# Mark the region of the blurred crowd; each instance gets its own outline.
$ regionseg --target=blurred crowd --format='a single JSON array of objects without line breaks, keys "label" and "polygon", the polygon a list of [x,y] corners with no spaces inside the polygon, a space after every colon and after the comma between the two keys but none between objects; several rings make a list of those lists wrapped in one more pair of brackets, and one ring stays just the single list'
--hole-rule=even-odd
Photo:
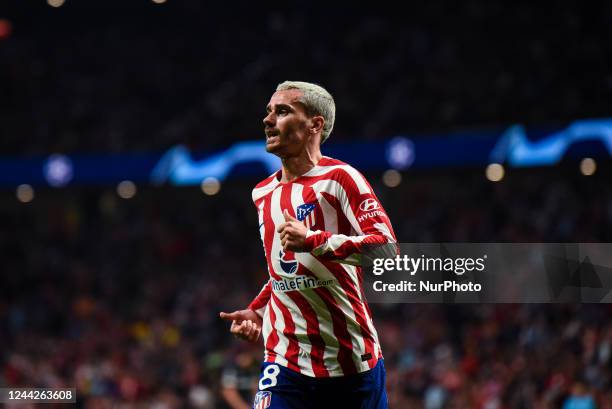
[{"label": "blurred crowd", "polygon": [[[132,200],[119,199],[113,190],[95,189],[50,190],[39,192],[33,202],[24,205],[4,192],[0,204],[3,232],[0,238],[2,269],[0,281],[0,386],[76,387],[78,397],[75,409],[201,409],[250,407],[262,356],[262,345],[248,345],[229,336],[228,325],[218,318],[218,312],[244,308],[267,278],[248,182],[225,184],[217,196],[205,196],[198,188],[142,188]],[[392,409],[612,409],[612,308],[607,304],[485,305],[372,304],[375,323],[380,334],[388,375],[388,390]],[[405,175],[400,187],[386,188],[374,174],[368,177],[390,216],[400,242],[477,241],[490,242],[569,241],[611,242],[612,198],[605,176],[574,177],[559,168],[550,171],[534,170],[507,175],[503,182],[491,183],[471,170],[450,175]]]},{"label": "blurred crowd", "polygon": [[0,13],[0,19],[5,19],[5,29],[0,35],[0,151],[4,154],[22,154],[162,150],[181,142],[195,149],[225,148],[230,140],[263,138],[261,119],[276,84],[286,79],[320,82],[334,94],[339,108],[333,139],[374,138],[486,125],[503,126],[516,122],[545,123],[608,115],[607,104],[612,97],[611,55],[612,7],[609,2],[558,1],[554,7],[534,2],[516,3],[471,0],[454,3],[438,0],[401,7],[366,6],[297,2],[280,6],[250,2],[206,3],[195,0],[133,3],[106,1],[85,3],[70,1],[56,9],[36,2],[13,2]]},{"label": "blurred crowd", "polygon": [[[125,5],[118,2],[68,2],[60,8],[17,1],[0,11],[0,147],[2,155],[30,155],[50,153],[160,151],[179,143],[199,151],[224,147],[233,140],[261,138],[263,111],[276,84],[286,79],[319,82],[337,98],[337,120],[332,138],[344,141],[481,126],[505,126],[512,122],[543,123],[609,115],[607,107],[612,94],[612,3],[562,1],[553,7],[533,2],[509,6],[500,0],[450,3],[436,0],[402,9],[296,2],[283,8],[244,2],[223,5],[191,0]],[[0,192],[0,262],[0,386],[76,387],[77,404],[45,406],[84,409],[243,409],[251,406],[263,348],[233,339],[216,313],[245,307],[267,278],[249,184],[234,181],[210,198],[197,189],[142,188],[132,200],[119,199],[113,190],[91,188],[41,191],[30,204],[19,203],[10,192]],[[607,304],[521,305],[460,305],[372,304],[385,358],[392,409],[612,409],[612,308]],[[469,170],[447,174],[406,174],[399,188],[387,188],[373,175],[369,175],[401,242],[612,242],[612,196],[604,168],[590,178],[578,177],[576,170],[559,167],[549,170],[527,170],[509,175],[500,183],[487,183],[481,174]]]}]

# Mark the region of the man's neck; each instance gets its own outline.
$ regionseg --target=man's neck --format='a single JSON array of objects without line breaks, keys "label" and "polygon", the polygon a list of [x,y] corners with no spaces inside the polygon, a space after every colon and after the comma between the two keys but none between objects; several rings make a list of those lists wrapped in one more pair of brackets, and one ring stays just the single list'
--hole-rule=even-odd
[{"label": "man's neck", "polygon": [[321,151],[309,152],[305,150],[302,155],[294,157],[285,158],[281,158],[282,164],[282,171],[281,182],[284,183],[289,182],[306,173],[316,166],[322,157]]}]

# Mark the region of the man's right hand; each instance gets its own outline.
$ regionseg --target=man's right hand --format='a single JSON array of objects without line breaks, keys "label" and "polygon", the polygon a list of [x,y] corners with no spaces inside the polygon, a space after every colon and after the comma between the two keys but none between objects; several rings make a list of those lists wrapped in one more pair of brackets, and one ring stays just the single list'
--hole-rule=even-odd
[{"label": "man's right hand", "polygon": [[262,325],[262,319],[252,310],[246,309],[244,310],[235,311],[230,313],[220,312],[220,318],[231,322],[230,332],[239,338],[251,342],[255,342],[258,340],[261,333]]}]

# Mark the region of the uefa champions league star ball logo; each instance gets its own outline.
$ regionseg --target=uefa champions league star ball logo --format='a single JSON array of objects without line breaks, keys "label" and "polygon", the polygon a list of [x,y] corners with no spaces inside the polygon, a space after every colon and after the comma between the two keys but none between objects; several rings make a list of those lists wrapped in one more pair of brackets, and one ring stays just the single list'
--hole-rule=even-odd
[{"label": "uefa champions league star ball logo", "polygon": [[61,187],[66,185],[73,179],[74,173],[74,168],[72,160],[68,156],[57,154],[55,154],[48,157],[43,166],[43,173],[46,180],[52,187]]},{"label": "uefa champions league star ball logo", "polygon": [[389,164],[395,169],[403,170],[408,168],[415,162],[415,148],[414,144],[410,139],[403,137],[397,137],[388,142],[386,153],[386,157]]}]

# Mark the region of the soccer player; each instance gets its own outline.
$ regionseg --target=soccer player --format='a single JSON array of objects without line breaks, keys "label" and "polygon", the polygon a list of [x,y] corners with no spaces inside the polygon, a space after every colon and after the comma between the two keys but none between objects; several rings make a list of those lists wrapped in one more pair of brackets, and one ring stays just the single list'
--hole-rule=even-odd
[{"label": "soccer player", "polygon": [[232,322],[230,331],[238,337],[255,343],[262,332],[266,353],[253,408],[387,408],[385,385],[385,370],[377,333],[364,294],[360,256],[366,245],[394,244],[396,240],[390,221],[366,179],[356,170],[345,163],[322,155],[319,146],[330,137],[335,117],[335,104],[331,95],[319,85],[302,82],[285,82],[278,85],[269,102],[264,120],[267,151],[278,156],[282,162],[282,169],[257,184],[251,195],[258,212],[260,236],[263,242],[270,278],[258,295],[245,310],[219,314],[222,318]]}]

